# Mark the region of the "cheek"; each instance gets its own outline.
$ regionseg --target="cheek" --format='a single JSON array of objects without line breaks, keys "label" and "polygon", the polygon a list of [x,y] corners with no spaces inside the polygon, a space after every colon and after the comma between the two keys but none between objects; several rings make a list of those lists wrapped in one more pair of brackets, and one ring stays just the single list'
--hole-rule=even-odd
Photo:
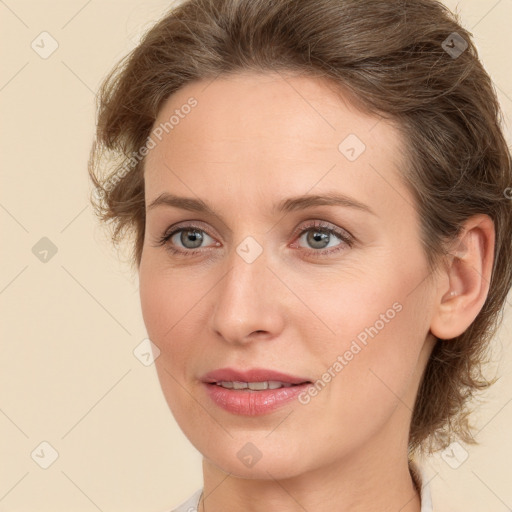
[{"label": "cheek", "polygon": [[342,357],[344,364],[342,373],[351,386],[362,386],[358,394],[371,391],[367,398],[371,400],[377,400],[387,395],[391,398],[402,395],[414,371],[424,338],[419,332],[414,333],[413,325],[416,315],[410,304],[396,301],[390,308],[384,305],[377,314],[370,315],[357,331],[353,331],[349,337],[344,339]]},{"label": "cheek", "polygon": [[148,337],[160,349],[160,356],[154,361],[157,371],[166,399],[174,394],[175,381],[169,374],[182,381],[184,376],[176,374],[177,370],[184,368],[183,361],[188,355],[174,341],[181,326],[180,320],[186,315],[183,300],[178,300],[177,295],[179,296],[176,280],[172,280],[170,275],[163,273],[158,265],[142,260],[139,275],[139,290],[142,314]]},{"label": "cheek", "polygon": [[[336,334],[323,339],[319,338],[312,349],[325,368],[325,373],[316,377],[326,384],[319,384],[320,396],[312,399],[319,408],[319,412],[329,404],[339,416],[335,423],[346,426],[351,433],[357,430],[357,426],[368,422],[368,411],[371,410],[375,426],[382,423],[393,411],[414,384],[415,374],[420,354],[428,329],[426,302],[421,295],[421,290],[414,294],[410,294],[411,288],[409,280],[390,281],[376,288],[372,286],[373,280],[368,281],[366,286],[361,283],[356,287],[346,286],[342,292],[331,290],[322,309],[325,321]],[[315,305],[320,308],[320,301]],[[411,282],[418,281],[412,277]]]},{"label": "cheek", "polygon": [[155,361],[155,366],[162,391],[168,405],[175,418],[187,417],[185,404],[189,398],[183,390],[183,386],[186,381],[187,362],[192,357],[187,348],[191,345],[178,342],[183,338],[183,332],[179,332],[185,324],[186,314],[190,308],[187,297],[182,297],[183,284],[167,271],[162,271],[161,267],[151,261],[142,259],[139,273],[139,290],[142,314],[148,337],[160,350],[160,355]]},{"label": "cheek", "polygon": [[155,258],[142,258],[139,274],[139,290],[142,314],[150,339],[164,344],[173,337],[174,333],[191,308],[194,301],[193,285],[187,282],[179,272],[173,272]]},{"label": "cheek", "polygon": [[[166,312],[172,311],[168,293],[166,293],[166,287],[161,280],[157,279],[157,272],[145,268],[141,265],[139,281],[139,290],[142,314],[149,337],[155,343],[161,340],[162,335],[165,331],[165,327],[168,323],[169,318]],[[158,343],[160,349],[160,344]]]},{"label": "cheek", "polygon": [[[301,291],[310,309],[318,319],[310,317],[321,331],[325,325],[327,337],[317,336],[317,348],[319,354],[333,353],[334,348],[339,354],[350,349],[351,341],[356,340],[363,347],[375,338],[373,345],[377,344],[379,339],[394,338],[397,343],[404,341],[403,330],[412,328],[421,318],[417,311],[422,307],[414,303],[418,296],[410,294],[412,288],[421,280],[422,272],[409,270],[403,267],[400,275],[393,274],[387,266],[374,265],[373,268],[360,268],[350,274],[346,272],[323,280],[320,290],[317,284],[305,283]],[[301,326],[305,324],[304,320],[297,319]]]},{"label": "cheek", "polygon": [[[149,339],[160,349],[160,356],[156,361],[156,365],[160,372],[163,367],[181,382],[195,376],[188,375],[192,370],[190,363],[194,358],[195,341],[200,341],[198,327],[204,325],[204,321],[207,316],[205,295],[205,286],[187,272],[168,268],[160,261],[148,260],[142,261],[139,273],[139,290],[142,315]],[[167,375],[167,380],[175,381]]]}]

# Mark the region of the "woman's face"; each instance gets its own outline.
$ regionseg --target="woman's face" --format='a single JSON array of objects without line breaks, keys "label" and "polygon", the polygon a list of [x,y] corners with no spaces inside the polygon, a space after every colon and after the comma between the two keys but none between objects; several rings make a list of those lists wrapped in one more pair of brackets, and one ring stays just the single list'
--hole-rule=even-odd
[{"label": "woman's face", "polygon": [[[412,196],[399,180],[401,154],[399,133],[384,120],[364,115],[341,99],[322,81],[304,77],[246,73],[189,84],[171,97],[158,115],[145,168],[146,230],[139,276],[142,311],[149,337],[161,351],[155,362],[163,393],[181,429],[206,459],[233,475],[252,478],[288,478],[350,457],[405,456],[412,408],[422,372],[434,343],[429,331],[434,293],[420,241],[420,225]],[[235,381],[237,376],[217,375],[207,380],[206,373],[225,368],[242,372],[258,369],[280,372],[311,384],[259,391],[227,389],[209,381]],[[275,380],[282,384],[287,378],[255,373],[244,377],[252,382]],[[182,198],[181,205],[163,198],[166,194]],[[326,200],[343,195],[347,202]],[[198,203],[207,205],[210,210],[196,208]]]}]

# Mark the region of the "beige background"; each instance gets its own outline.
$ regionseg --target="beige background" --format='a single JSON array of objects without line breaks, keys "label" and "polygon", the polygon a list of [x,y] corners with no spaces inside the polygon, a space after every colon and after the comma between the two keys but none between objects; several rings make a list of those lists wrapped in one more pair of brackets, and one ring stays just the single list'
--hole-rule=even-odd
[{"label": "beige background", "polygon": [[[102,78],[117,60],[136,45],[139,35],[171,5],[163,1],[66,0],[59,1],[0,0],[1,59],[0,82],[2,186],[0,196],[0,217],[3,241],[0,280],[0,303],[2,322],[0,420],[1,455],[0,470],[0,511],[162,511],[181,502],[202,485],[201,458],[177,426],[162,396],[153,366],[144,366],[132,353],[146,335],[140,312],[137,279],[118,259],[92,215],[88,200],[89,186],[85,169],[94,128],[94,94]],[[479,448],[466,447],[469,457],[455,470],[439,454],[424,463],[430,473],[436,511],[499,512],[512,508],[511,464],[512,390],[512,312],[509,298],[505,323],[494,343],[496,367],[502,378],[485,397],[477,417]],[[509,141],[512,115],[512,72],[510,63],[512,0],[465,0],[458,3],[464,25],[473,30],[482,59],[493,78],[505,113]],[[43,263],[31,250],[39,242],[39,257],[43,257],[46,236],[58,250]],[[51,50],[51,36],[37,36],[46,30],[60,46],[45,60],[30,46],[33,40],[39,52]],[[39,444],[46,440],[59,455],[46,470],[39,465],[51,462],[51,449]],[[445,3],[453,9],[458,4],[451,0]]]}]

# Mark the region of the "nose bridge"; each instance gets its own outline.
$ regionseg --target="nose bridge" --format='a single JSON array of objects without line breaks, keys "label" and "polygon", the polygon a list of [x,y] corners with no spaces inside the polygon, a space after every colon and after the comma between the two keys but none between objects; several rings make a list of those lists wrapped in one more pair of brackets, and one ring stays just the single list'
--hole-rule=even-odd
[{"label": "nose bridge", "polygon": [[226,340],[233,342],[244,342],[254,331],[265,331],[269,336],[276,334],[276,330],[280,328],[279,318],[278,295],[274,292],[277,285],[276,278],[267,266],[269,262],[268,254],[256,240],[249,237],[232,250],[228,262],[229,269],[224,277],[218,285],[212,317],[212,328]]}]

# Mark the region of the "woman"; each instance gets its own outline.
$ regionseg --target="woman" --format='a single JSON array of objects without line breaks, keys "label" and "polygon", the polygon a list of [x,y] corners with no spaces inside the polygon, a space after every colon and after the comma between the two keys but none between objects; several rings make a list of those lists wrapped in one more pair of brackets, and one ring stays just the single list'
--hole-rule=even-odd
[{"label": "woman", "polygon": [[490,384],[480,370],[511,285],[512,213],[507,191],[512,179],[510,154],[499,124],[499,104],[469,34],[440,3],[430,0],[395,2],[380,0],[188,0],[174,9],[147,33],[137,48],[112,71],[100,91],[97,135],[90,162],[98,215],[113,227],[113,241],[120,241],[127,229],[133,233],[133,261],[139,273],[142,314],[157,357],[155,362],[163,393],[180,427],[203,456],[203,486],[177,509],[214,512],[315,510],[426,512],[432,510],[430,489],[415,455],[446,448],[455,439],[475,444],[468,418],[468,398]]}]

